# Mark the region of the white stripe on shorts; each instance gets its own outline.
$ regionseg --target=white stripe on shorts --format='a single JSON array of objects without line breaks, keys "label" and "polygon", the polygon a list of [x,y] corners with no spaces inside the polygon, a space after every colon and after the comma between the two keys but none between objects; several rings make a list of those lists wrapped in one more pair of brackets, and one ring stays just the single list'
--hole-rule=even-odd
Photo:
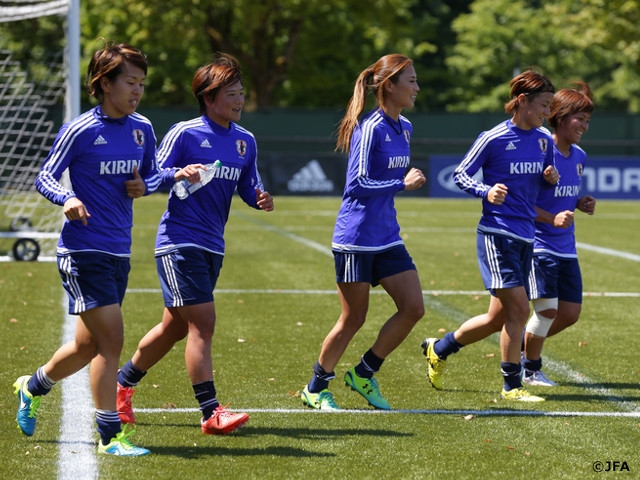
[{"label": "white stripe on shorts", "polygon": [[355,281],[356,273],[355,258],[355,254],[350,253],[345,255],[346,259],[345,264],[345,269],[344,274],[345,282],[351,282]]},{"label": "white stripe on shorts", "polygon": [[529,291],[529,299],[534,299],[538,298],[538,292],[536,279],[534,262],[532,257],[531,266],[531,270],[528,277]]},{"label": "white stripe on shorts", "polygon": [[491,275],[491,289],[500,289],[503,285],[503,280],[500,269],[497,252],[494,241],[495,237],[492,235],[484,235],[484,240],[487,259]]},{"label": "white stripe on shorts", "polygon": [[172,307],[178,307],[183,306],[184,304],[179,287],[175,274],[172,262],[171,254],[161,256],[161,258],[166,280],[168,284],[169,289],[173,298],[173,302]]},{"label": "white stripe on shorts", "polygon": [[75,276],[70,273],[72,265],[72,259],[70,255],[65,255],[61,257],[60,267],[65,276],[65,282],[71,291],[74,301],[74,306],[73,313],[78,314],[83,312],[86,310],[86,306],[83,294]]}]

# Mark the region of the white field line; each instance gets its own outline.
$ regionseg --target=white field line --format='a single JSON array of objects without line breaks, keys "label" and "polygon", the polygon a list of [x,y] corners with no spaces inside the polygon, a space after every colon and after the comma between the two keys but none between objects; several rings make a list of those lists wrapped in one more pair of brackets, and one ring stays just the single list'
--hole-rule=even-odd
[{"label": "white field line", "polygon": [[[333,295],[337,294],[337,290],[315,290],[293,289],[216,289],[215,294],[266,294],[273,295],[277,294],[288,295]],[[463,296],[467,295],[471,296],[484,295],[488,295],[488,292],[481,290],[422,290],[423,296],[439,296],[458,295]],[[626,297],[633,298],[640,297],[640,292],[584,292],[584,297]],[[134,289],[127,289],[127,294],[155,294],[162,293],[160,289]],[[380,289],[370,291],[371,295],[386,295],[385,291]]]},{"label": "white field line", "polygon": [[[397,414],[420,415],[449,415],[464,416],[468,415],[481,416],[526,416],[549,417],[615,417],[640,418],[640,411],[626,412],[605,412],[557,411],[547,411],[500,409],[475,410],[471,409],[397,409],[390,410],[360,409],[345,409],[334,411],[319,410],[307,408],[290,409],[286,408],[250,408],[244,409],[240,408],[228,409],[235,412],[256,413],[308,414],[377,414],[382,415]],[[173,408],[169,409],[157,408],[135,408],[136,412],[154,414],[189,413],[199,413],[199,408]]]},{"label": "white field line", "polygon": [[614,256],[628,260],[640,262],[640,255],[630,253],[602,247],[597,246],[579,242],[575,245],[579,248],[610,256]]},{"label": "white field line", "polygon": [[[85,479],[95,479],[99,477],[96,457],[97,445],[94,437],[95,433],[94,412],[89,379],[88,367],[85,368],[60,382],[62,390],[62,413],[58,463],[58,479],[64,480]],[[76,317],[67,314],[64,321],[62,344],[72,341],[75,335]],[[63,298],[63,308],[67,310],[67,298],[66,293]]]}]

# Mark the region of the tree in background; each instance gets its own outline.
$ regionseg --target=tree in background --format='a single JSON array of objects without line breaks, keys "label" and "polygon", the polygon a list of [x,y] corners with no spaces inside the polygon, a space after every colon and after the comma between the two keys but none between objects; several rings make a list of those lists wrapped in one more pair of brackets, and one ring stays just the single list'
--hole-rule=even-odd
[{"label": "tree in background", "polygon": [[414,14],[409,10],[416,0],[376,0],[369,2],[354,2],[350,0],[190,0],[149,0],[142,2],[135,0],[114,0],[109,3],[87,0],[82,3],[82,42],[87,52],[95,48],[92,40],[99,36],[132,43],[147,52],[150,58],[149,84],[154,86],[147,93],[146,103],[183,105],[190,103],[190,80],[196,68],[210,60],[213,53],[223,51],[237,57],[243,66],[251,106],[262,108],[276,106],[330,107],[344,104],[352,89],[351,80],[356,72],[385,52],[393,50],[412,56],[433,47],[428,42],[415,39]]},{"label": "tree in background", "polygon": [[540,68],[561,88],[577,78],[588,82],[594,91],[599,110],[613,110],[640,113],[640,33],[637,27],[640,17],[640,3],[621,0],[541,0],[537,1],[517,0],[474,0],[469,13],[458,16],[453,22],[453,29],[458,36],[446,64],[456,80],[449,91],[448,109],[454,111],[500,111],[508,95],[508,80],[515,74],[532,66]]},{"label": "tree in background", "polygon": [[[415,109],[419,111],[499,112],[506,98],[508,81],[515,72],[537,65],[561,88],[577,78],[587,81],[593,88],[599,111],[640,112],[640,1],[623,0],[369,0],[165,0],[112,0],[108,2],[81,0],[81,37],[83,72],[98,37],[132,43],[148,53],[150,65],[145,105],[193,106],[190,84],[195,68],[209,61],[216,50],[231,53],[243,63],[250,108],[292,107],[341,109],[352,92],[354,75],[383,54],[395,51],[411,56],[415,61],[421,87]],[[13,50],[15,58],[23,62],[26,68],[63,47],[64,18],[51,17],[0,25],[0,45]]]}]

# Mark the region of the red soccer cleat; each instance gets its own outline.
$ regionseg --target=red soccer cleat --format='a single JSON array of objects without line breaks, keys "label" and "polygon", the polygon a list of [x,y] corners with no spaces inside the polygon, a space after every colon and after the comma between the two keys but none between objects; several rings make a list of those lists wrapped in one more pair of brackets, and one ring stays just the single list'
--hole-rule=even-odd
[{"label": "red soccer cleat", "polygon": [[132,387],[124,387],[117,383],[117,410],[120,420],[124,424],[128,424],[133,425],[135,422],[134,414],[131,400],[132,396],[135,391]]},{"label": "red soccer cleat", "polygon": [[205,421],[201,419],[201,427],[204,434],[220,435],[229,433],[241,427],[247,423],[249,419],[248,413],[234,413],[227,410],[220,404],[214,411],[211,417]]}]

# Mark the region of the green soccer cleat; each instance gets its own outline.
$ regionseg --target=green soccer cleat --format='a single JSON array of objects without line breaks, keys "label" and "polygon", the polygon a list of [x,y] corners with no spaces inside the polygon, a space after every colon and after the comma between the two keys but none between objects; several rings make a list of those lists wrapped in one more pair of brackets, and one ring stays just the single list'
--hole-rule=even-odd
[{"label": "green soccer cleat", "polygon": [[425,338],[421,344],[423,350],[423,354],[427,357],[428,364],[427,365],[427,375],[430,382],[435,389],[442,390],[443,386],[442,375],[446,365],[446,361],[439,358],[437,354],[434,351],[434,345],[438,339],[436,338]]},{"label": "green soccer cleat", "polygon": [[122,431],[117,434],[116,437],[112,438],[109,444],[103,445],[102,440],[99,441],[98,449],[99,453],[116,456],[142,456],[151,453],[148,449],[133,445],[128,438],[135,433],[134,429],[127,430],[129,427],[126,423],[123,427]]},{"label": "green soccer cleat", "polygon": [[18,426],[25,435],[32,436],[34,433],[36,425],[36,413],[41,403],[41,396],[34,396],[28,391],[27,386],[31,376],[20,376],[13,385],[15,391],[14,393],[18,396],[19,404],[16,418]]},{"label": "green soccer cleat", "polygon": [[341,410],[336,404],[332,393],[327,388],[317,393],[313,393],[309,392],[307,384],[303,390],[301,396],[303,404],[311,408],[322,410],[330,411]]},{"label": "green soccer cleat", "polygon": [[502,398],[506,400],[526,402],[541,402],[546,400],[542,397],[533,395],[527,390],[523,388],[516,388],[511,390],[507,391],[503,389],[501,394]]},{"label": "green soccer cleat", "polygon": [[383,410],[390,410],[391,408],[389,402],[381,396],[377,380],[374,378],[369,379],[359,377],[355,372],[355,367],[353,367],[347,371],[344,377],[345,384],[355,391],[362,395],[372,407]]}]

